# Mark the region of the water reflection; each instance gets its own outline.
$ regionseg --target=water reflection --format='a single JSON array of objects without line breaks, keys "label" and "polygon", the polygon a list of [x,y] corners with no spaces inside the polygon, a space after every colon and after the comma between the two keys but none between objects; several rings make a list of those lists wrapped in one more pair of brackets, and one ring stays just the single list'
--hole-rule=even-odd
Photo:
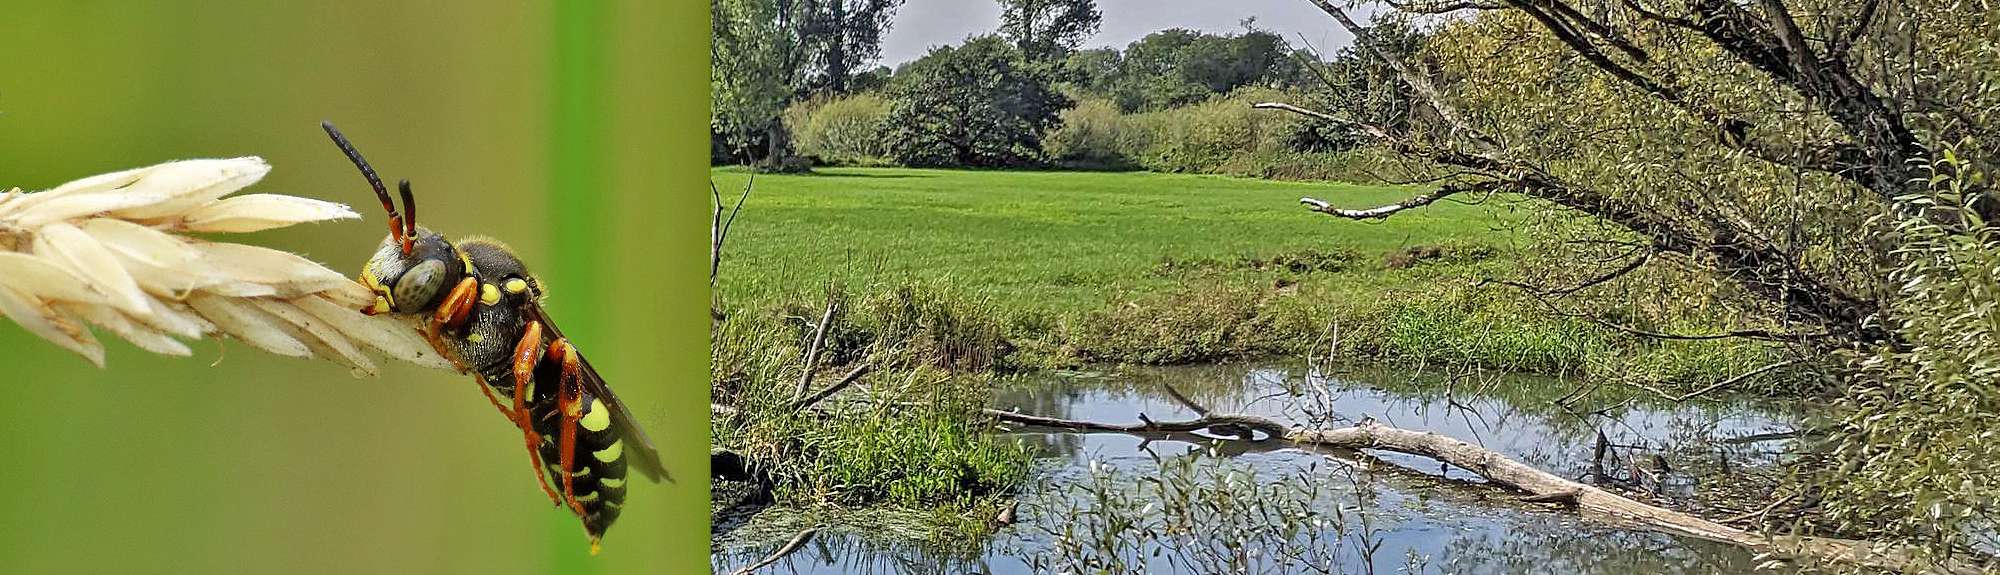
[{"label": "water reflection", "polygon": [[[1758,466],[1778,456],[1767,445],[1725,445],[1716,440],[1786,430],[1797,417],[1746,401],[1720,404],[1664,405],[1631,398],[1597,397],[1568,406],[1557,404],[1575,385],[1541,378],[1515,377],[1476,381],[1390,370],[1362,371],[1323,376],[1300,364],[1229,364],[1206,366],[1044,374],[1012,382],[996,394],[996,407],[1047,416],[1114,422],[1192,418],[1195,412],[1166,393],[1165,383],[1212,411],[1260,414],[1293,422],[1373,420],[1457,437],[1559,474],[1581,478],[1592,472],[1597,437],[1650,465],[1655,453],[1666,470],[1649,476],[1660,497],[1690,493],[1718,460]],[[1423,459],[1387,453],[1317,452],[1226,445],[1227,465],[1246,466],[1266,478],[1316,476],[1327,489],[1314,495],[1319,508],[1361,508],[1369,526],[1331,525],[1303,540],[1333,550],[1330,572],[1548,573],[1748,573],[1757,561],[1737,547],[1585,523],[1558,509],[1519,504],[1506,492],[1445,485],[1479,478]],[[1013,432],[1041,455],[1042,467],[1021,511],[1021,522],[986,541],[965,542],[945,551],[858,521],[837,521],[809,547],[773,567],[774,572],[799,574],[946,573],[1024,574],[1053,548],[1051,534],[1078,520],[1082,505],[1040,505],[1035,500],[1061,499],[1091,481],[1091,464],[1130,478],[1158,472],[1161,461],[1211,449],[1215,443],[1191,434],[1145,437],[1110,434],[1085,435],[1026,429]],[[797,531],[781,527],[795,514],[771,509],[721,543],[711,561],[720,573],[753,563]],[[1353,466],[1383,461],[1414,470],[1363,472],[1367,480],[1350,483]],[[1186,571],[1156,556],[1143,564],[1155,572]],[[1323,572],[1302,567],[1281,572]]]}]

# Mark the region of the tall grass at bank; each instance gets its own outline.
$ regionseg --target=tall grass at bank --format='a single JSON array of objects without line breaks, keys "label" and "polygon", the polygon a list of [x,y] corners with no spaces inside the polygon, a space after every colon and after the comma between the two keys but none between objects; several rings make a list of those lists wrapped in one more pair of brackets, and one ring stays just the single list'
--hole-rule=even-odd
[{"label": "tall grass at bank", "polygon": [[[979,316],[967,316],[952,296],[915,287],[853,298],[841,289],[826,289],[821,296],[758,309],[734,308],[714,331],[712,393],[717,402],[733,407],[737,413],[713,417],[711,435],[716,443],[761,464],[752,472],[767,478],[777,501],[790,504],[858,507],[878,504],[963,510],[989,509],[1026,475],[1029,455],[1015,440],[986,433],[985,420],[976,414],[990,395],[993,375],[990,362],[999,355],[997,330]],[[816,373],[808,395],[838,383],[845,373],[864,365],[872,369],[851,386],[808,410],[797,409],[798,383],[807,368]],[[803,361],[828,301],[842,309],[828,325],[819,361],[809,369]]]},{"label": "tall grass at bank", "polygon": [[[836,168],[809,175],[762,175],[732,236],[720,292],[737,309],[808,317],[829,280],[858,295],[883,297],[918,286],[950,296],[953,322],[988,322],[1012,353],[991,363],[1002,368],[1065,366],[1089,362],[1184,363],[1270,355],[1323,355],[1338,335],[1338,352],[1350,358],[1478,365],[1486,368],[1703,384],[1770,362],[1767,349],[1738,342],[1649,342],[1549,312],[1512,290],[1480,282],[1517,274],[1536,248],[1515,231],[1510,206],[1440,204],[1379,223],[1340,221],[1297,208],[1297,197],[1310,195],[1348,206],[1371,206],[1402,199],[1413,191],[1401,187],[1293,183],[1202,175]],[[1679,312],[1694,328],[1727,320],[1703,315],[1703,302],[1691,301]],[[749,174],[725,167],[713,175],[724,188],[744,185]]]}]

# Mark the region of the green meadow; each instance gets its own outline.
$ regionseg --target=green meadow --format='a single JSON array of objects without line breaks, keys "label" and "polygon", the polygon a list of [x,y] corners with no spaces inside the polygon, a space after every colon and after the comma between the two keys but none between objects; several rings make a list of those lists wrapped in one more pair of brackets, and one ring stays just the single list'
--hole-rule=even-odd
[{"label": "green meadow", "polygon": [[[755,175],[755,188],[731,234],[723,277],[725,295],[759,301],[818,290],[829,280],[855,285],[915,280],[948,282],[973,295],[989,297],[1015,311],[1075,312],[1124,298],[1169,291],[1185,283],[1174,267],[1256,268],[1255,261],[1294,256],[1342,259],[1342,271],[1379,271],[1385,255],[1412,247],[1443,244],[1479,244],[1503,250],[1514,243],[1501,211],[1483,206],[1443,205],[1375,224],[1341,221],[1307,211],[1297,201],[1306,195],[1350,206],[1368,206],[1402,199],[1412,192],[1398,187],[1323,183],[1293,183],[1218,176],[1123,172],[962,171],[887,168],[823,168],[809,175]],[[753,177],[739,168],[720,168],[713,175],[728,203]],[[1409,277],[1370,273],[1345,275],[1348,281],[1392,282]]]},{"label": "green meadow", "polygon": [[[1716,343],[1664,344],[1642,342],[1579,320],[1551,316],[1514,292],[1478,282],[1516,272],[1533,251],[1509,204],[1442,204],[1379,222],[1345,221],[1310,212],[1297,202],[1304,195],[1349,207],[1369,207],[1405,198],[1411,191],[1395,186],[1284,182],[1219,176],[1124,172],[965,171],[885,168],[823,168],[809,175],[759,174],[726,245],[719,292],[726,309],[796,318],[815,314],[829,290],[864,299],[901,290],[944,301],[959,325],[970,316],[995,323],[1015,353],[1010,361],[1027,368],[1110,362],[1169,364],[1264,356],[1336,353],[1371,360],[1456,364],[1549,374],[1618,373],[1660,381],[1699,381],[1758,361],[1764,352],[1748,346]],[[752,181],[752,173],[721,167],[712,173],[727,205]]]}]

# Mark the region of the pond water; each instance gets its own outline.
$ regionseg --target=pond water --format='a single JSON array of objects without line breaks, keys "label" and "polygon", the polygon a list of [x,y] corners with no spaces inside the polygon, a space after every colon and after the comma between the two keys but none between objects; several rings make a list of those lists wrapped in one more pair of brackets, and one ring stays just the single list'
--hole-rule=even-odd
[{"label": "pond water", "polygon": [[[1179,515],[1184,524],[1211,525],[1244,541],[1240,549],[1224,543],[1230,536],[1183,532],[1175,538],[1097,546],[1138,572],[1206,572],[1190,555],[1221,548],[1257,573],[1750,573],[1760,561],[1732,546],[1588,522],[1555,506],[1520,503],[1508,491],[1463,485],[1479,477],[1423,458],[1390,453],[1340,453],[1225,445],[1191,434],[1137,436],[1016,429],[1009,433],[1032,446],[1041,463],[1023,490],[1017,521],[981,541],[926,542],[923,533],[900,533],[896,517],[865,513],[835,518],[811,543],[763,572],[799,574],[977,573],[1000,575],[1067,571],[1085,547],[1061,535],[1101,524],[1110,514],[1105,485],[1130,515]],[[1253,413],[1296,423],[1343,425],[1365,418],[1404,428],[1433,431],[1477,444],[1572,479],[1592,474],[1600,431],[1611,446],[1605,474],[1619,478],[1642,477],[1638,489],[1659,500],[1683,502],[1706,482],[1730,480],[1716,470],[1770,464],[1782,442],[1731,444],[1721,440],[1791,430],[1798,417],[1786,407],[1747,400],[1674,405],[1596,394],[1567,406],[1558,404],[1577,384],[1534,377],[1459,377],[1381,369],[1326,374],[1299,364],[1263,363],[1040,374],[1010,382],[996,395],[996,407],[1052,417],[1126,423],[1194,418],[1196,414],[1170,394],[1168,387],[1215,412]],[[809,521],[793,510],[768,509],[717,535],[712,563],[717,573],[729,573],[769,554]],[[1249,505],[1217,508],[1174,504],[1164,493],[1181,493],[1232,472],[1241,480]],[[1279,509],[1307,509],[1319,522],[1301,521],[1299,530],[1261,539],[1240,532],[1243,517]],[[1278,559],[1280,548],[1299,554],[1291,562]],[[1184,477],[1180,483],[1137,478]]]}]

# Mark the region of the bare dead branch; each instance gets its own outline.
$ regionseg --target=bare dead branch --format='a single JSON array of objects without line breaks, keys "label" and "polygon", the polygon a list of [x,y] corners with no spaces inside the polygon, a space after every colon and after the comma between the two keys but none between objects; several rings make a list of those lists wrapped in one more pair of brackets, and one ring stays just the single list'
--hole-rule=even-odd
[{"label": "bare dead branch", "polygon": [[1404,140],[1391,134],[1385,129],[1374,125],[1341,118],[1327,113],[1296,106],[1291,104],[1279,102],[1264,102],[1253,104],[1254,109],[1275,109],[1291,112],[1334,124],[1355,129],[1363,132],[1376,139],[1389,143],[1398,143]]},{"label": "bare dead branch", "polygon": [[1867,0],[1862,6],[1852,27],[1838,38],[1828,49],[1828,57],[1833,58],[1844,58],[1854,44],[1864,36],[1871,25],[1880,5],[1880,0]]},{"label": "bare dead branch", "polygon": [[1789,52],[1793,65],[1801,70],[1805,70],[1815,62],[1816,58],[1807,42],[1802,30],[1781,0],[1757,0],[1765,14],[1767,23],[1776,35],[1782,47]]},{"label": "bare dead branch", "polygon": [[1480,174],[1496,177],[1533,170],[1521,164],[1502,160],[1493,156],[1425,146],[1389,132],[1382,127],[1346,119],[1325,113],[1279,102],[1254,103],[1252,108],[1284,110],[1359,130],[1371,137],[1383,142],[1389,150],[1405,155],[1418,157],[1445,164],[1459,166]]},{"label": "bare dead branch", "polygon": [[1775,499],[1762,508],[1737,515],[1721,519],[1720,522],[1725,523],[1734,523],[1760,516],[1766,515],[1781,505],[1796,498],[1797,494],[1789,494],[1784,497]]},{"label": "bare dead branch", "polygon": [[740,196],[728,213],[727,220],[723,218],[724,206],[718,189],[712,179],[710,184],[714,207],[711,234],[711,261],[710,284],[712,289],[717,282],[724,244],[729,231],[744,205],[754,186],[755,175],[753,173]]},{"label": "bare dead branch", "polygon": [[1663,396],[1675,403],[1680,403],[1722,389],[1728,388],[1751,378],[1782,368],[1797,364],[1800,360],[1788,359],[1757,368],[1687,393],[1676,396]]},{"label": "bare dead branch", "polygon": [[1383,48],[1370,32],[1350,18],[1345,11],[1328,0],[1308,0],[1313,4],[1332,17],[1355,37],[1355,41],[1390,66],[1408,86],[1428,103],[1441,119],[1461,134],[1488,149],[1499,147],[1496,141],[1466,122],[1455,106],[1446,101],[1425,75],[1420,74],[1393,51]]},{"label": "bare dead branch", "polygon": [[1638,269],[1650,261],[1657,252],[1651,249],[1645,249],[1639,256],[1631,258],[1627,263],[1614,270],[1569,287],[1543,291],[1543,295],[1556,296],[1566,296],[1616,279]]},{"label": "bare dead branch", "polygon": [[[1141,415],[1142,422],[1137,424],[1122,424],[1044,417],[994,409],[983,409],[983,414],[1001,421],[1037,427],[1053,429],[1140,434],[1144,433],[1208,431],[1216,427],[1246,428],[1266,432],[1266,440],[1282,437],[1290,431],[1290,427],[1269,419],[1251,415],[1211,414],[1191,420],[1175,421],[1155,421]],[[1216,435],[1236,436],[1233,431]]]},{"label": "bare dead branch", "polygon": [[1487,2],[1480,2],[1467,0],[1455,1],[1407,1],[1387,0],[1386,4],[1401,11],[1413,13],[1428,14],[1443,14],[1463,10],[1496,10],[1504,8],[1502,4]]},{"label": "bare dead branch", "polygon": [[1361,220],[1386,218],[1399,212],[1425,206],[1450,196],[1466,192],[1491,191],[1499,187],[1497,182],[1486,181],[1467,185],[1446,185],[1430,192],[1413,197],[1400,202],[1372,208],[1359,210],[1335,208],[1325,201],[1309,197],[1301,198],[1300,202],[1308,207],[1313,211],[1343,218]]},{"label": "bare dead branch", "polygon": [[793,402],[790,408],[793,412],[810,408],[829,397],[850,386],[871,370],[873,366],[864,363],[852,369],[837,382],[818,392],[800,399]]},{"label": "bare dead branch", "polygon": [[817,371],[816,367],[823,348],[826,336],[832,322],[839,308],[838,302],[830,298],[820,321],[817,325],[808,349],[802,359],[802,374],[794,396],[803,400],[810,390],[811,384]]}]

